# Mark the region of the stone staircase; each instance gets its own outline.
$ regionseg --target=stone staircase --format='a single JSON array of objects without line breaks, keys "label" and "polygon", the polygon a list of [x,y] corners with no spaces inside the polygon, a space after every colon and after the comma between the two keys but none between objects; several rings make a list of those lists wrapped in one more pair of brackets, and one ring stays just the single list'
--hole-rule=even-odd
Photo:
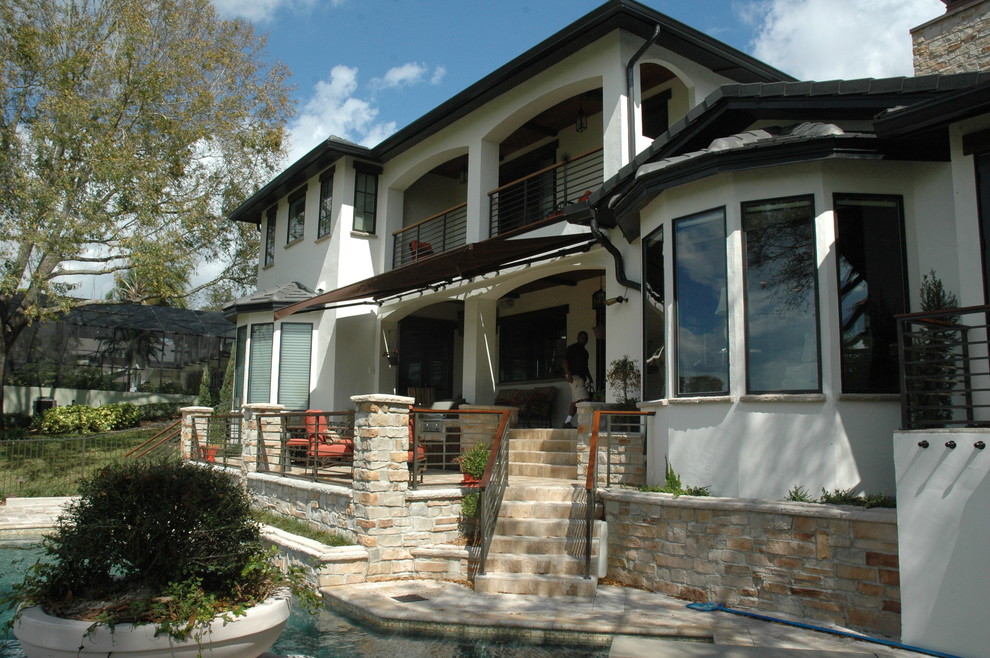
[{"label": "stone staircase", "polygon": [[[475,590],[481,592],[551,595],[594,596],[597,585],[597,557],[601,523],[595,520],[593,531],[592,578],[585,578],[586,497],[583,485],[577,482],[576,430],[525,430],[519,429],[510,431],[510,485],[506,490],[489,553],[485,574],[475,577]],[[555,479],[557,483],[512,484],[512,475]]]}]

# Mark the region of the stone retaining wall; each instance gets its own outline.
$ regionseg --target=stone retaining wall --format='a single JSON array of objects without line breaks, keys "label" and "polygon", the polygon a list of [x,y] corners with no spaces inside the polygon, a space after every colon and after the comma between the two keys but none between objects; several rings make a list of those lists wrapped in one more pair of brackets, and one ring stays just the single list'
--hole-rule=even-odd
[{"label": "stone retaining wall", "polygon": [[714,601],[724,605],[792,615],[895,637],[900,634],[900,600],[896,510],[869,510],[815,504],[697,497],[603,489],[608,535],[608,577],[624,583],[693,601]]}]

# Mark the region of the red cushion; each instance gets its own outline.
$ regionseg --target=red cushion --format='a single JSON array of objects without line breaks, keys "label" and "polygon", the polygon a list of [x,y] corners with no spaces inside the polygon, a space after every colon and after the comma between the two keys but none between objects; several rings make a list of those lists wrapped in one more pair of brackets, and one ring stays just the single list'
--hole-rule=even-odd
[{"label": "red cushion", "polygon": [[354,450],[353,442],[349,439],[345,439],[331,443],[320,443],[315,448],[315,453],[312,449],[309,455],[321,458],[338,458],[352,455]]}]

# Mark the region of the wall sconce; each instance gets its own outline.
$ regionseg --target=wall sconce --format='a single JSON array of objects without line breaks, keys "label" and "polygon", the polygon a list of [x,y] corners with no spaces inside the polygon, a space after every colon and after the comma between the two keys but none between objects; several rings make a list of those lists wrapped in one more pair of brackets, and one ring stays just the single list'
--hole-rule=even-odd
[{"label": "wall sconce", "polygon": [[466,167],[461,169],[458,179],[458,182],[462,185],[467,183],[468,179],[468,172]]},{"label": "wall sconce", "polygon": [[583,132],[587,129],[588,123],[588,119],[587,115],[583,112],[583,105],[579,100],[579,110],[576,119],[575,125],[575,129],[577,133]]},{"label": "wall sconce", "polygon": [[609,306],[619,303],[623,303],[629,301],[628,298],[622,296],[618,296],[612,298],[606,299],[604,303]]}]

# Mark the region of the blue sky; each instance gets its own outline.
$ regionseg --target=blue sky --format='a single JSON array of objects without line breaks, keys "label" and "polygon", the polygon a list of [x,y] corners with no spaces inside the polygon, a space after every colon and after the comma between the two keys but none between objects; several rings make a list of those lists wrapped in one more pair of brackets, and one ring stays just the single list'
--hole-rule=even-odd
[{"label": "blue sky", "polygon": [[[213,0],[223,16],[244,18],[269,35],[269,54],[291,69],[297,113],[288,126],[292,142],[290,162],[332,133],[370,147],[601,4],[600,0]],[[910,29],[945,12],[940,0],[644,0],[647,5],[804,80],[911,75]]]}]

